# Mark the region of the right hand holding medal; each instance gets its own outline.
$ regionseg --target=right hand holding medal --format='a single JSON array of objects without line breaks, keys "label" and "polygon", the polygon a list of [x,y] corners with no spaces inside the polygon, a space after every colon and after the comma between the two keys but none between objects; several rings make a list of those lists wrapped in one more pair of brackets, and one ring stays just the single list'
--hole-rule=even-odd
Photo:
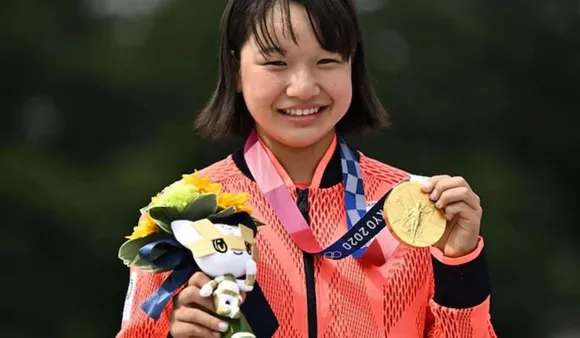
[{"label": "right hand holding medal", "polygon": [[447,175],[439,175],[427,179],[423,182],[409,181],[401,183],[394,188],[385,201],[384,208],[384,216],[389,229],[395,238],[412,247],[424,247],[433,246],[441,250],[446,257],[459,257],[470,253],[477,247],[482,211],[479,198],[472,190],[467,182],[462,177],[451,177]]},{"label": "right hand holding medal", "polygon": [[461,257],[467,255],[477,249],[480,232],[481,220],[483,211],[480,202],[480,198],[472,189],[466,180],[462,177],[458,176],[452,177],[448,175],[438,175],[429,179],[422,188],[424,193],[429,195],[431,201],[447,221],[446,230],[442,237],[434,246],[443,252],[446,257]]}]

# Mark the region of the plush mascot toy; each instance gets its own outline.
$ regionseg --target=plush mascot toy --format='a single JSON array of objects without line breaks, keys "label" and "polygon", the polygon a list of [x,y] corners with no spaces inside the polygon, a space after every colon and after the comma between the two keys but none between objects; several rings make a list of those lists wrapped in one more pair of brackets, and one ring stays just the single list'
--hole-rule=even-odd
[{"label": "plush mascot toy", "polygon": [[197,265],[202,271],[213,279],[200,289],[200,296],[205,297],[213,296],[218,315],[228,318],[233,338],[255,338],[241,314],[240,305],[242,298],[241,291],[248,292],[253,290],[257,269],[257,265],[253,256],[254,240],[256,232],[256,226],[247,213],[238,213],[224,218],[204,219],[194,222],[187,220],[176,220],[171,223],[171,228],[177,241],[186,248],[190,249]]}]

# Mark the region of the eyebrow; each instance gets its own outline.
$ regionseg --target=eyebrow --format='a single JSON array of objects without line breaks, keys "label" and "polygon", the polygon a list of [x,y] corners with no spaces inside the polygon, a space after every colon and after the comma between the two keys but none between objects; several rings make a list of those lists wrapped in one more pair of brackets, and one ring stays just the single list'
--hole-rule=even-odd
[{"label": "eyebrow", "polygon": [[259,48],[258,46],[259,50],[256,54],[257,55],[265,56],[280,55],[285,55],[286,53],[286,51],[282,48],[277,48],[273,46],[267,46],[269,47]]}]

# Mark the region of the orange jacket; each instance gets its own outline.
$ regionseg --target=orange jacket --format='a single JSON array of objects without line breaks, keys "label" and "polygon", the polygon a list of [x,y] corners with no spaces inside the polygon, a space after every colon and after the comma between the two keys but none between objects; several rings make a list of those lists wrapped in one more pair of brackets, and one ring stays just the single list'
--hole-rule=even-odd
[{"label": "orange jacket", "polygon": [[[241,151],[201,171],[201,173],[222,184],[222,190],[230,192],[247,192],[256,217],[265,222],[266,226],[260,228],[257,238],[259,253],[257,287],[249,293],[242,309],[257,337],[308,338],[364,337],[417,338],[421,337],[444,338],[479,338],[496,337],[490,321],[489,308],[490,283],[481,237],[477,250],[465,258],[450,259],[434,248],[414,249],[401,245],[396,246],[387,230],[380,233],[374,247],[387,258],[386,263],[380,267],[350,258],[336,261],[304,254],[289,237],[273,213],[250,174]],[[329,245],[346,231],[343,187],[339,153],[333,143],[306,189],[297,188],[273,158],[291,192],[321,245]],[[167,275],[146,273],[131,269],[131,278],[123,315],[122,327],[116,338],[164,338],[169,336],[169,318],[172,307],[171,302],[158,321],[153,321],[140,308],[141,303],[160,286]],[[359,153],[367,202],[375,201],[408,174]]]}]

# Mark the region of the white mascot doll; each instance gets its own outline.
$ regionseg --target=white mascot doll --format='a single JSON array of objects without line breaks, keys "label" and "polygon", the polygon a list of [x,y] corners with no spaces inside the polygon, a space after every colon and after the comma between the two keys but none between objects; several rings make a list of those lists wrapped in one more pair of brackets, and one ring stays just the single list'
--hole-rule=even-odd
[{"label": "white mascot doll", "polygon": [[242,300],[241,291],[248,292],[253,290],[257,269],[257,265],[253,257],[254,240],[256,232],[256,225],[252,223],[246,225],[232,221],[238,219],[237,217],[228,217],[225,221],[232,224],[224,224],[217,220],[213,222],[208,218],[193,222],[188,220],[176,220],[171,223],[171,228],[177,241],[192,252],[195,261],[199,268],[212,279],[200,289],[200,296],[205,297],[213,296],[218,315],[227,318],[230,325],[230,331],[225,333],[223,337],[236,338],[255,338],[240,310],[240,305]]}]

